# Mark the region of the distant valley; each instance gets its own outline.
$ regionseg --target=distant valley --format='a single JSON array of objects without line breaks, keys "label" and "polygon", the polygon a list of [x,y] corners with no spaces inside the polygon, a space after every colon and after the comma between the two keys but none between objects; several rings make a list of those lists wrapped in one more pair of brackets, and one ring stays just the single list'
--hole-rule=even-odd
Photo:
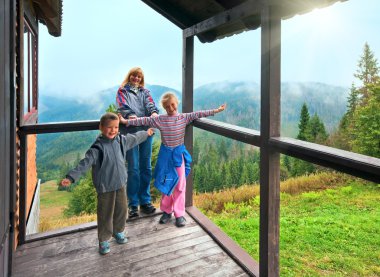
[{"label": "distant valley", "polygon": [[[304,102],[308,105],[310,115],[317,113],[329,132],[335,128],[339,122],[346,109],[347,96],[349,92],[349,88],[335,86],[319,83],[282,83],[281,109],[282,135],[294,137],[298,134],[298,125],[301,108]],[[227,103],[228,107],[226,111],[217,115],[214,119],[241,126],[259,130],[260,120],[260,89],[258,84],[247,82],[222,82],[208,84],[194,89],[194,110],[217,108],[221,103]],[[65,98],[46,92],[41,93],[39,99],[39,123],[90,120],[97,120],[105,111],[110,104],[115,104],[117,86],[109,88],[86,98]],[[99,131],[49,134],[39,135],[37,141],[37,161],[39,168],[39,172],[59,167],[64,161],[73,161],[79,153],[83,153],[95,138]],[[161,95],[167,91],[173,91],[181,98],[181,93],[175,89],[158,85],[147,85],[158,107]]]}]

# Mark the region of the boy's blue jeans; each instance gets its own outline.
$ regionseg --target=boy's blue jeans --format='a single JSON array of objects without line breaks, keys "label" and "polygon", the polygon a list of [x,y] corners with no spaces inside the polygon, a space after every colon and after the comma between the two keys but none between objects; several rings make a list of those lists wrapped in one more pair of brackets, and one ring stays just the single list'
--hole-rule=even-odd
[{"label": "boy's blue jeans", "polygon": [[134,206],[143,205],[151,202],[150,187],[150,183],[152,176],[151,158],[152,152],[152,145],[153,137],[148,137],[148,139],[135,147],[127,151],[126,158],[128,165],[127,195],[128,199],[128,206]]}]

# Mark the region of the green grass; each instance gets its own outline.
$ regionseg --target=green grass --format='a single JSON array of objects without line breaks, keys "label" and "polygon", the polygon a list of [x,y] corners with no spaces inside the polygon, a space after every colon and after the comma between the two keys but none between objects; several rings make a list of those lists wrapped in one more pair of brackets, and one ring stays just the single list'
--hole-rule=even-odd
[{"label": "green grass", "polygon": [[52,180],[41,184],[40,201],[40,207],[41,217],[48,218],[63,218],[63,212],[62,214],[63,209],[67,206],[72,194],[66,191],[58,191],[56,181]]},{"label": "green grass", "polygon": [[40,201],[41,209],[64,205],[68,205],[67,204],[71,196],[70,192],[64,191],[58,191],[57,186],[56,180],[52,180],[41,184],[41,191],[40,193],[41,199]]},{"label": "green grass", "polygon": [[96,221],[96,214],[90,215],[85,214],[80,216],[75,216],[68,218],[64,215],[63,211],[68,205],[69,201],[72,196],[72,193],[65,191],[58,191],[56,181],[52,180],[41,184],[40,212],[39,232],[44,232],[84,223],[89,222]]},{"label": "green grass", "polygon": [[[315,192],[307,192],[296,195],[281,193],[280,226],[280,270],[281,276],[380,276],[380,187],[373,184],[363,184],[356,181],[350,183],[343,187]],[[255,198],[248,203],[235,204],[231,203],[226,204],[223,212],[219,214],[208,212],[207,216],[211,219],[255,259],[259,261],[259,200]]]}]

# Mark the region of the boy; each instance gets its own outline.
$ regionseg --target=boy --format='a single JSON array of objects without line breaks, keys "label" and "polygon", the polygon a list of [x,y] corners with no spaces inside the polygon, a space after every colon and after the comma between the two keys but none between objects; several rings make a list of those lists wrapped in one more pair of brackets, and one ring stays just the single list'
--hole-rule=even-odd
[{"label": "boy", "polygon": [[61,182],[61,186],[67,186],[76,181],[92,166],[92,177],[93,183],[97,192],[97,216],[99,247],[100,254],[104,255],[110,252],[108,240],[113,236],[118,244],[123,244],[127,242],[124,231],[127,214],[126,189],[127,171],[125,165],[125,157],[126,151],[141,143],[154,134],[152,127],[146,131],[140,131],[133,134],[119,135],[119,119],[117,115],[113,113],[106,113],[101,117],[99,128],[101,133],[87,152],[84,157],[75,168],[71,170]]}]

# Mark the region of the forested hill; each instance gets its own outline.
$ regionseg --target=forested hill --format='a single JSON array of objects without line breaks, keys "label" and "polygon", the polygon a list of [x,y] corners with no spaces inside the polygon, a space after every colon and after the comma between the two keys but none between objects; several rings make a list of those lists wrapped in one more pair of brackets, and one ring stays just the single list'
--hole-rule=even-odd
[{"label": "forested hill", "polygon": [[[298,124],[300,116],[301,107],[304,102],[308,105],[310,115],[317,113],[328,131],[337,126],[346,109],[347,96],[349,89],[317,83],[283,83],[282,88],[282,131],[282,135],[294,137],[298,134]],[[194,90],[194,110],[217,108],[221,103],[227,103],[228,107],[226,111],[217,115],[214,119],[259,130],[260,114],[260,92],[258,84],[245,82],[225,82],[205,85]],[[109,105],[115,103],[115,97],[118,86],[115,87],[102,91],[93,96],[84,99],[67,98],[52,96],[46,96],[47,93],[41,93],[39,107],[39,123],[87,120],[97,120],[105,111]],[[78,152],[81,156],[96,137],[98,131],[88,132],[75,132],[39,135],[37,141],[37,165],[40,178],[48,180],[48,176],[43,177],[44,173],[53,170],[58,170],[64,162],[68,161],[72,162],[78,158]],[[168,90],[173,91],[180,97],[180,92],[164,86],[148,85],[147,87],[151,92],[153,98],[158,106],[161,95]],[[195,132],[196,136],[200,136],[200,132]]]},{"label": "forested hill", "polygon": [[[298,122],[301,108],[303,103],[307,104],[311,115],[317,113],[329,131],[336,126],[346,109],[347,97],[349,89],[347,88],[318,83],[282,83],[281,112],[282,125],[286,125]],[[260,115],[260,92],[259,85],[255,83],[245,82],[221,82],[209,84],[196,88],[194,92],[194,107],[196,110],[214,108],[223,103],[228,103],[228,110],[220,116],[230,123],[252,128],[259,129]],[[99,119],[99,117],[106,109],[110,104],[114,104],[116,92],[118,87],[115,87],[102,91],[93,96],[86,98],[66,98],[55,96],[47,96],[43,92],[40,96],[39,111],[39,123],[47,122],[70,121]],[[157,105],[162,94],[167,91],[174,91],[180,97],[180,92],[174,89],[163,86],[155,85],[147,85]]]},{"label": "forested hill", "polygon": [[[300,113],[303,103],[307,104],[311,115],[317,113],[329,131],[336,127],[339,121],[346,110],[347,98],[349,92],[349,88],[334,86],[321,83],[313,83],[283,83],[281,90],[281,119],[283,132],[289,131],[287,126],[297,126],[300,117]],[[204,85],[195,90],[195,109],[216,107],[222,103],[228,103],[228,110],[224,115],[227,122],[246,127],[255,129],[259,129],[260,115],[260,89],[258,84],[245,82],[224,82]],[[295,132],[283,134],[289,136],[294,136]]]},{"label": "forested hill", "polygon": [[[118,89],[118,85],[109,89],[98,92],[91,96],[78,98],[61,96],[54,96],[54,94],[46,92],[41,94],[39,98],[39,123],[68,121],[91,120],[95,120],[100,118],[110,104],[116,104],[116,93]],[[151,92],[153,99],[158,103],[161,95],[165,92],[169,90],[173,91],[179,94],[176,90],[163,86],[155,85],[147,85],[147,87]]]}]

